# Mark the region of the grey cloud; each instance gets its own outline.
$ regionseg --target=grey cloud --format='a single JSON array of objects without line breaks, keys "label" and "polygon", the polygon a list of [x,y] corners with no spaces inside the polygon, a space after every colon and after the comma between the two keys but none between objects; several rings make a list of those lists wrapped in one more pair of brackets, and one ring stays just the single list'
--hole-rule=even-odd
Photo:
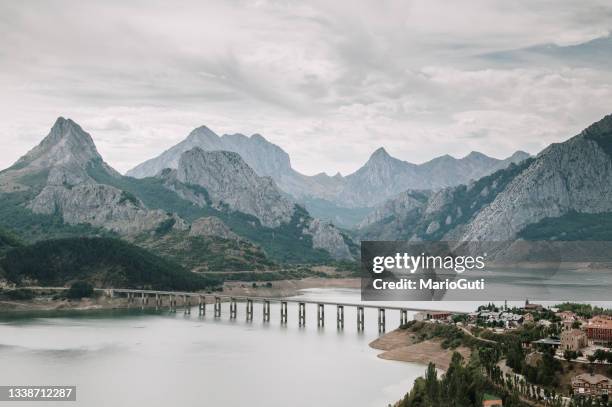
[{"label": "grey cloud", "polygon": [[[87,124],[106,159],[122,171],[162,151],[185,136],[193,128],[205,123],[220,133],[260,133],[287,150],[298,170],[313,174],[321,171],[350,173],[363,163],[374,149],[383,145],[403,159],[420,162],[441,154],[464,155],[475,149],[500,157],[522,148],[534,153],[545,144],[567,138],[605,113],[612,99],[611,40],[608,36],[612,5],[605,1],[496,2],[473,0],[460,5],[438,0],[385,2],[357,1],[186,1],[178,8],[173,1],[92,2],[52,1],[0,2],[0,87],[0,140],[12,147],[0,156],[0,167],[5,167],[32,146],[30,134],[44,134],[56,116],[65,115]],[[125,155],[124,149],[138,150]]]},{"label": "grey cloud", "polygon": [[562,64],[566,66],[579,67],[586,67],[602,69],[607,69],[612,63],[612,35],[608,34],[605,36],[596,38],[583,43],[573,45],[561,46],[551,43],[532,46],[525,48],[488,53],[481,55],[482,58],[498,64],[514,67],[536,64],[550,66],[553,64]]}]

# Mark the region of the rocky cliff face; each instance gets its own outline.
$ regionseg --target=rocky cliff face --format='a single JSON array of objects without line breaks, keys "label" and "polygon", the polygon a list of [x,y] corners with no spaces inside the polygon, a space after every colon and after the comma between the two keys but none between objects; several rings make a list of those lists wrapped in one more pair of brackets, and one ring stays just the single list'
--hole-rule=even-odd
[{"label": "rocky cliff face", "polygon": [[225,151],[205,151],[199,148],[195,148],[186,152],[181,156],[176,174],[177,180],[185,184],[191,184],[200,186],[206,189],[215,207],[220,208],[226,205],[232,210],[256,216],[265,227],[277,227],[290,221],[294,211],[294,204],[282,196],[271,178],[258,176],[242,159],[237,153]]},{"label": "rocky cliff face", "polygon": [[347,245],[344,238],[338,230],[329,223],[316,219],[311,219],[307,227],[302,232],[312,236],[313,247],[315,248],[322,249],[330,253],[331,256],[336,259],[351,259],[353,258]]},{"label": "rocky cliff face", "polygon": [[218,218],[213,216],[196,219],[196,220],[192,222],[189,233],[190,236],[218,237],[229,240],[238,240],[239,236],[237,235]]},{"label": "rocky cliff face", "polygon": [[70,224],[87,223],[128,235],[154,230],[162,224],[171,224],[176,228],[186,228],[185,223],[177,217],[158,210],[149,210],[136,197],[110,185],[99,184],[89,176],[87,169],[95,164],[111,178],[122,177],[103,161],[96,148],[90,135],[82,130],[80,126],[71,120],[60,117],[40,144],[23,156],[11,167],[0,174],[0,187],[3,192],[30,190],[36,194],[34,198],[24,204],[35,213],[46,214],[61,214],[65,222]]},{"label": "rocky cliff face", "polygon": [[[296,205],[282,194],[271,178],[258,176],[242,159],[237,153],[225,151],[205,151],[199,148],[195,148],[186,152],[181,156],[177,171],[171,170],[165,173],[170,177],[175,174],[176,181],[183,185],[196,185],[206,189],[210,205],[217,210],[237,211],[255,216],[263,226],[270,228],[289,227],[300,227],[300,233],[312,236],[313,247],[328,251],[332,257],[341,259],[352,258],[349,249],[340,232],[330,224],[311,218],[306,212],[296,225],[291,226],[293,218],[298,215]],[[180,186],[174,185],[173,189],[184,197],[200,205],[205,205],[201,201],[193,200],[181,190]]]},{"label": "rocky cliff face", "polygon": [[[607,116],[603,120],[566,142],[552,145],[539,154],[534,162],[522,172],[487,206],[477,213],[465,228],[463,239],[476,240],[499,241],[512,239],[524,228],[545,218],[559,217],[571,211],[582,213],[600,213],[612,211],[612,161],[610,156],[599,143],[588,137],[595,127],[612,124],[612,116]],[[596,133],[605,139],[612,140],[612,132],[610,128],[603,128],[604,133]]]},{"label": "rocky cliff face", "polygon": [[[612,212],[612,114],[594,124],[578,135],[565,142],[549,146],[536,157],[491,174],[467,185],[444,189],[434,194],[419,208],[421,216],[404,225],[403,229],[397,234],[413,239],[427,239],[501,241],[516,239],[522,230],[547,218],[557,218],[571,212],[591,214]],[[406,197],[399,197],[377,210],[381,213],[392,213],[386,220],[387,224],[397,224],[402,218],[401,202]],[[370,228],[377,225],[380,237],[390,238],[381,219],[363,226]]]},{"label": "rocky cliff face", "polygon": [[187,227],[183,220],[174,215],[169,215],[162,210],[147,210],[140,201],[120,190],[110,186],[91,183],[82,183],[70,188],[60,185],[48,185],[26,206],[35,213],[48,214],[61,213],[64,221],[70,224],[79,224],[86,223],[108,229],[123,235],[135,235],[143,232],[156,230],[161,225],[166,222],[176,229],[182,230]]},{"label": "rocky cliff face", "polygon": [[364,229],[371,225],[381,222],[387,219],[392,219],[396,222],[401,222],[408,217],[413,215],[415,211],[423,209],[432,194],[429,190],[416,191],[412,190],[408,190],[401,193],[393,199],[387,201],[373,210],[358,226],[359,229]]}]

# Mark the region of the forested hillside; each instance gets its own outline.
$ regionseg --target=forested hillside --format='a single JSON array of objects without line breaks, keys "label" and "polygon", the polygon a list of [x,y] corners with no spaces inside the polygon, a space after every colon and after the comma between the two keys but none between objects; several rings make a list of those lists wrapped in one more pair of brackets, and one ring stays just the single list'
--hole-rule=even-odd
[{"label": "forested hillside", "polygon": [[170,290],[195,290],[215,288],[221,282],[216,278],[200,276],[190,272],[178,264],[150,253],[143,249],[118,239],[108,238],[67,238],[37,242],[32,245],[13,248],[0,261],[0,266],[4,271],[8,281],[19,284],[33,284],[47,286],[64,286],[78,280],[86,281],[97,287],[113,287]]}]

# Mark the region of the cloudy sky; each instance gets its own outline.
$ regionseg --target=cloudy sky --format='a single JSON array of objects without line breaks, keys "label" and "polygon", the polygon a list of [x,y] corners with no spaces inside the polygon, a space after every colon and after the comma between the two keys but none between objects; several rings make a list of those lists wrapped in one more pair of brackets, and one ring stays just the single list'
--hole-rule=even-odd
[{"label": "cloudy sky", "polygon": [[206,125],[218,133],[259,133],[289,152],[294,168],[305,173],[350,173],[362,165],[376,148],[383,145],[394,157],[418,163],[446,153],[459,157],[476,150],[501,158],[520,148],[534,154],[550,143],[566,139],[612,110],[612,5],[608,0],[596,1],[389,1],[329,0],[315,1],[132,1],[0,1],[0,169],[8,166],[45,136],[57,116],[71,117],[91,133],[106,161],[122,172],[176,144],[197,126]]}]

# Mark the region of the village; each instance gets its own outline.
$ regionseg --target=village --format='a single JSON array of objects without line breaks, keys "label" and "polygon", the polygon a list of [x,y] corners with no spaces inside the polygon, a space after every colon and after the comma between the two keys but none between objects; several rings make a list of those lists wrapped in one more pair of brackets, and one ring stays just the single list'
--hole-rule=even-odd
[{"label": "village", "polygon": [[[566,303],[549,307],[526,300],[524,305],[519,307],[498,306],[491,304],[480,306],[477,311],[464,315],[458,315],[447,312],[424,312],[416,314],[414,320],[437,324],[454,325],[466,334],[481,341],[496,342],[500,345],[503,357],[496,367],[503,383],[507,380],[514,383],[526,399],[535,400],[537,405],[582,406],[608,406],[611,401],[608,397],[612,392],[612,311],[584,304]],[[491,396],[482,402],[484,407],[502,406],[501,399]],[[517,343],[516,347],[508,343]]]}]

